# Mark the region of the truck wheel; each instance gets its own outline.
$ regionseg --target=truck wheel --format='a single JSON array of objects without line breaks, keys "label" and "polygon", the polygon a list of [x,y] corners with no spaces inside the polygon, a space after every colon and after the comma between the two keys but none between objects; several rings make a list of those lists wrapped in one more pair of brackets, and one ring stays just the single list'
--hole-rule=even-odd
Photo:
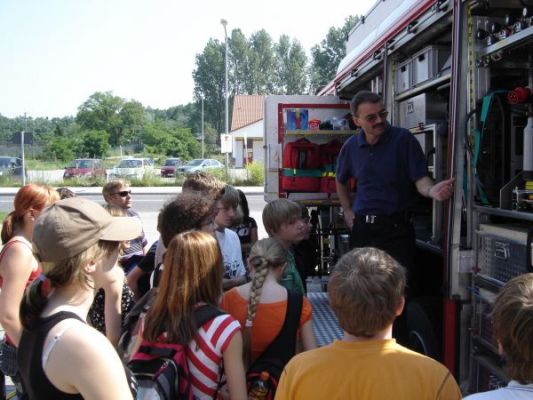
[{"label": "truck wheel", "polygon": [[433,313],[429,314],[434,306],[430,301],[425,301],[425,299],[418,299],[420,300],[409,301],[406,305],[406,320],[408,332],[408,347],[413,350],[433,358],[435,359],[439,359],[440,353],[438,341],[437,337],[435,333],[435,328],[432,323],[430,317]]}]

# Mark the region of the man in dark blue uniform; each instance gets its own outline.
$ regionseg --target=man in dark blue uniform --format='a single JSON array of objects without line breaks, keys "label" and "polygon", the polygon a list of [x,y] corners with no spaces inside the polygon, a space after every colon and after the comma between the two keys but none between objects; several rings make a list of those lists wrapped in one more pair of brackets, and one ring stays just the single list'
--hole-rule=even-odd
[{"label": "man in dark blue uniform", "polygon": [[[440,201],[448,200],[453,192],[454,177],[435,184],[428,176],[425,156],[419,143],[408,130],[390,125],[386,119],[388,114],[379,95],[368,91],[360,91],[353,97],[351,104],[352,121],[361,128],[361,132],[349,138],[344,144],[338,157],[336,175],[337,191],[347,224],[351,231],[351,247],[375,247],[386,251],[405,267],[409,276],[414,262],[415,234],[410,214],[410,210],[416,199],[417,192],[423,196]],[[352,201],[349,185],[349,178],[355,178],[357,186],[355,199]]]}]

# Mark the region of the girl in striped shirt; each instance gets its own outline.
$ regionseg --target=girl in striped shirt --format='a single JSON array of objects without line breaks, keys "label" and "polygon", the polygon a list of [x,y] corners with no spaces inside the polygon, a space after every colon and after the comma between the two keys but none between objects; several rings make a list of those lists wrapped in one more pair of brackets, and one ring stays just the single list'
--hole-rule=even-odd
[{"label": "girl in striped shirt", "polygon": [[[212,399],[221,397],[222,391],[232,399],[247,399],[244,368],[242,358],[242,339],[239,322],[228,314],[222,314],[204,324],[198,329],[194,326],[193,313],[195,308],[207,304],[216,306],[222,293],[223,264],[217,241],[212,235],[197,231],[189,231],[177,235],[172,239],[165,255],[165,264],[154,303],[145,316],[142,337],[150,341],[165,341],[169,343],[188,343],[188,363],[190,371],[193,394],[197,399]],[[221,387],[223,373],[228,384],[225,388]]]}]

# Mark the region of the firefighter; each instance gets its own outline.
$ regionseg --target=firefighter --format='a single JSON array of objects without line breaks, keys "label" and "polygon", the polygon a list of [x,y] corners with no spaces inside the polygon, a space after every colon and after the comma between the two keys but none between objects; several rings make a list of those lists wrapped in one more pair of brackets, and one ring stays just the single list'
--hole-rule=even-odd
[{"label": "firefighter", "polygon": [[[353,98],[350,104],[353,122],[361,129],[360,133],[349,138],[342,147],[337,162],[336,179],[337,191],[343,210],[346,223],[351,230],[351,247],[363,247],[372,246],[386,251],[406,268],[409,278],[414,264],[415,233],[411,218],[410,210],[416,199],[416,191],[423,196],[439,201],[444,201],[450,198],[453,192],[454,177],[435,184],[428,175],[425,156],[419,143],[407,129],[390,125],[387,120],[388,112],[385,108],[381,97],[373,92],[360,91]],[[350,178],[355,178],[357,185],[356,196],[352,203],[349,185]]]}]

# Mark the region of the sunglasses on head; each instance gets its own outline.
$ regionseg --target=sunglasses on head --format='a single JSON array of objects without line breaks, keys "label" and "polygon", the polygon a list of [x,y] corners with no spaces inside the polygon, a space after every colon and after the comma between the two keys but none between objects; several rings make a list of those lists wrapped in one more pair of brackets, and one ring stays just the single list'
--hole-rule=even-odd
[{"label": "sunglasses on head", "polygon": [[125,197],[129,195],[130,193],[131,195],[131,190],[126,190],[124,191],[116,192],[111,195],[118,195],[122,197]]}]

